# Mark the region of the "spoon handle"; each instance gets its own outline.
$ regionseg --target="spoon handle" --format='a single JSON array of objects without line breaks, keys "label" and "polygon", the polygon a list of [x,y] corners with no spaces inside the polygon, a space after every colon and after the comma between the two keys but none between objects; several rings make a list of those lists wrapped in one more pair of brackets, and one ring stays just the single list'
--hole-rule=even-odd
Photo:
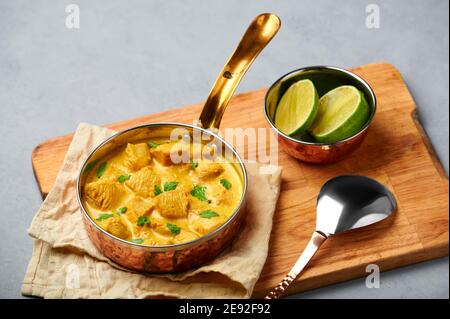
[{"label": "spoon handle", "polygon": [[315,231],[305,249],[291,270],[283,279],[280,283],[276,286],[266,295],[264,299],[277,299],[281,297],[289,286],[301,272],[327,238],[326,236],[316,231]]}]

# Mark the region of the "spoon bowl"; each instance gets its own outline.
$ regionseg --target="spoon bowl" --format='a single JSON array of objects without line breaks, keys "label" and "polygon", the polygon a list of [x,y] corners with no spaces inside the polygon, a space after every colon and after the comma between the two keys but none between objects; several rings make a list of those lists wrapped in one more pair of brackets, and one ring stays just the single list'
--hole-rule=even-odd
[{"label": "spoon bowl", "polygon": [[301,272],[323,243],[331,236],[357,228],[371,225],[388,217],[396,210],[397,206],[396,201],[393,195],[385,186],[370,178],[356,175],[346,175],[336,177],[330,180],[323,185],[319,193],[317,201],[317,206],[316,229],[305,249],[291,270],[283,279],[264,299],[278,299]]},{"label": "spoon bowl", "polygon": [[344,232],[349,230],[366,226],[375,223],[384,219],[391,215],[396,209],[396,202],[391,192],[384,186],[378,182],[368,177],[355,175],[346,175],[334,178],[325,183],[322,187],[318,196],[317,203],[317,209],[316,230],[328,236]]}]

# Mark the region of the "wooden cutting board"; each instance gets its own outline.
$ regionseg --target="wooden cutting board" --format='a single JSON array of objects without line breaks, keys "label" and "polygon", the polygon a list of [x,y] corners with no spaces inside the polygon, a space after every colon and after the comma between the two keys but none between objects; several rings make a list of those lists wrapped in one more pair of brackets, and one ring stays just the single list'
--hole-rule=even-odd
[{"label": "wooden cutting board", "polygon": [[[351,69],[367,80],[374,90],[379,103],[376,118],[363,145],[347,159],[338,163],[322,166],[302,163],[279,151],[279,163],[283,168],[281,193],[275,215],[267,261],[254,291],[254,297],[261,297],[288,272],[307,243],[315,225],[315,200],[321,185],[329,179],[337,175],[355,173],[370,176],[387,185],[394,193],[398,202],[398,211],[393,217],[367,228],[360,229],[332,238],[325,243],[296,282],[287,290],[290,294],[367,275],[366,265],[376,263],[382,271],[443,256],[448,255],[448,219],[449,203],[448,178],[416,117],[416,106],[400,74],[391,64],[377,63]],[[32,165],[43,197],[50,191],[72,137],[71,134],[46,141],[37,146],[32,153]],[[263,101],[266,88],[235,96],[230,102],[222,123],[222,127],[257,127],[270,129],[263,116]],[[112,124],[105,126],[118,131],[140,124],[161,121],[173,121],[191,123],[199,116],[202,103]]]}]

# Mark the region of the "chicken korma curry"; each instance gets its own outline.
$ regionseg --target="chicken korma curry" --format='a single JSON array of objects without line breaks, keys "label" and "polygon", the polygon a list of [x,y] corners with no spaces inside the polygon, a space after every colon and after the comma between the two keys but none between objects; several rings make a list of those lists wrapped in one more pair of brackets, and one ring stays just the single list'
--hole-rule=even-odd
[{"label": "chicken korma curry", "polygon": [[95,222],[103,229],[115,236],[136,243],[157,246],[188,242],[213,231],[225,222],[239,205],[243,190],[242,181],[234,166],[222,156],[217,159],[193,159],[175,164],[170,155],[187,146],[192,150],[198,148],[204,151],[207,146],[178,142],[157,140],[155,141],[141,141],[121,147],[105,158],[87,164],[84,173],[86,177],[83,184],[82,201],[85,208]]}]

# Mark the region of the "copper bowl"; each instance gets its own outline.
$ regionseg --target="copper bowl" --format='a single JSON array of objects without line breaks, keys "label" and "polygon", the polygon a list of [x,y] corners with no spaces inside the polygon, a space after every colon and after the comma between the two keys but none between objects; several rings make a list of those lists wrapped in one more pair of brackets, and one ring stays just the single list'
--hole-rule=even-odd
[{"label": "copper bowl", "polygon": [[[277,133],[279,143],[284,151],[291,156],[305,162],[320,164],[324,164],[336,162],[343,159],[358,148],[366,136],[369,128],[373,121],[376,111],[376,98],[373,91],[366,81],[357,75],[349,71],[340,68],[328,66],[312,66],[299,69],[291,72],[283,76],[272,85],[267,92],[265,98],[265,116],[272,128]],[[294,83],[303,79],[309,79],[313,81],[320,96],[332,89],[342,85],[352,85],[363,92],[370,108],[370,116],[366,123],[360,131],[353,135],[343,140],[332,143],[318,143],[304,136],[289,136],[278,130],[274,124],[274,119],[277,106],[279,101],[286,90]]]}]

